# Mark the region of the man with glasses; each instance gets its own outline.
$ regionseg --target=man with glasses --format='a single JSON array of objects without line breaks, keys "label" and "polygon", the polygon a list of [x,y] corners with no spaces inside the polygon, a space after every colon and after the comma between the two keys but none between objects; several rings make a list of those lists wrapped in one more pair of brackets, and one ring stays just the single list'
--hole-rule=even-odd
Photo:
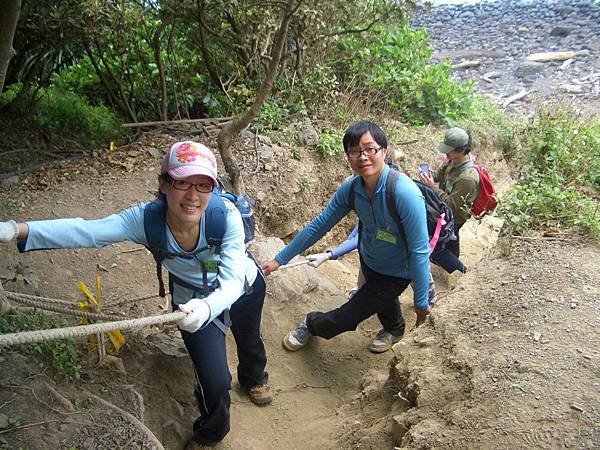
[{"label": "man with glasses", "polygon": [[359,246],[360,263],[365,282],[349,300],[339,308],[326,312],[313,311],[292,331],[285,336],[283,344],[288,351],[295,351],[304,347],[312,336],[330,339],[344,332],[356,330],[358,324],[376,313],[383,327],[375,337],[389,348],[403,336],[406,325],[401,313],[398,297],[413,281],[414,304],[417,317],[416,326],[422,324],[431,309],[428,303],[429,269],[429,243],[426,219],[425,202],[417,186],[404,174],[399,174],[396,180],[395,197],[396,207],[404,230],[400,230],[386,207],[386,183],[391,169],[385,162],[388,144],[386,136],[379,126],[369,121],[358,121],[346,130],[343,140],[343,147],[352,170],[360,177],[359,182],[347,180],[337,190],[324,210],[305,227],[296,237],[271,260],[262,265],[263,272],[268,275],[314,244],[323,236],[352,209],[350,195],[354,196],[354,209],[361,223]]}]

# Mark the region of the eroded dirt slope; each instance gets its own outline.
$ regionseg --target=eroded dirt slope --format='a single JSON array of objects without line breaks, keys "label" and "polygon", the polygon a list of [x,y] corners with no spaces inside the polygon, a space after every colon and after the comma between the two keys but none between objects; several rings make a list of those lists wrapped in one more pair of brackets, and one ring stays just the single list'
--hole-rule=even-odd
[{"label": "eroded dirt slope", "polygon": [[[356,279],[356,255],[323,265],[318,271],[306,266],[280,271],[270,278],[262,328],[269,355],[269,370],[277,398],[272,406],[257,409],[233,383],[232,431],[220,448],[245,449],[304,448],[421,448],[592,447],[598,445],[598,297],[597,248],[572,241],[514,241],[509,257],[489,257],[486,249],[494,243],[498,225],[488,220],[471,224],[463,235],[468,274],[445,277],[436,272],[442,299],[436,307],[431,320],[418,330],[407,333],[391,354],[372,355],[365,348],[380,326],[375,318],[363,323],[355,333],[348,333],[330,341],[316,340],[300,353],[289,353],[281,348],[281,338],[311,309],[331,309],[342,303]],[[67,383],[55,381],[47,364],[33,352],[5,351],[0,356],[0,413],[8,420],[20,417],[19,425],[11,424],[0,431],[0,444],[8,448],[156,448],[158,441],[167,448],[182,448],[195,416],[192,368],[173,325],[127,333],[127,345],[119,356],[123,367],[96,368],[94,352],[86,352],[85,375],[80,382]],[[36,175],[2,191],[2,217],[33,219],[69,216],[99,217],[148,198],[155,188],[157,159],[138,150],[138,154],[112,154],[110,165],[65,165],[49,173]],[[102,275],[106,305],[157,291],[153,261],[146,251],[128,243],[99,250],[71,250],[31,253],[26,259],[41,282],[36,290],[8,284],[7,288],[75,301],[80,297],[74,284],[81,279],[92,286],[96,275]],[[275,153],[276,173],[250,177],[249,190],[259,199],[258,211],[285,211],[285,220],[271,234],[286,237],[290,220],[298,227],[322,206],[334,185],[348,174],[341,160],[324,161],[308,151],[302,161],[287,161],[287,155]],[[165,303],[155,298],[111,308],[133,316],[163,313]],[[263,237],[254,245],[258,258],[267,259],[284,244],[280,239]],[[400,300],[410,328],[414,320],[410,292]],[[348,230],[348,224],[332,234],[320,247],[339,242]],[[230,366],[235,369],[235,352],[230,341]],[[314,181],[309,190],[301,181],[310,176]],[[2,247],[2,258],[15,249]],[[422,151],[419,156],[427,160],[433,155]],[[280,186],[283,193],[278,197],[271,194]],[[271,223],[262,218],[263,230]]]}]

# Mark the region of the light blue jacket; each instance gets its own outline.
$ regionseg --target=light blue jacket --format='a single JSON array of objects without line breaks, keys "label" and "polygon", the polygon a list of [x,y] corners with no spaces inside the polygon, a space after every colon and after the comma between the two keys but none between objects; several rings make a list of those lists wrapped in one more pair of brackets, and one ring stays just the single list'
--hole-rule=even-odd
[{"label": "light blue jacket", "polygon": [[[203,286],[202,275],[199,260],[213,259],[219,262],[219,273],[208,273],[208,285],[213,285],[218,278],[219,288],[204,298],[210,308],[210,321],[227,309],[244,294],[244,283],[246,279],[251,286],[257,275],[257,266],[245,253],[244,232],[240,213],[232,203],[224,199],[227,209],[226,230],[224,234],[220,253],[216,254],[210,249],[196,255],[196,259],[177,258],[164,260],[163,264],[169,272],[184,281],[195,286]],[[79,218],[36,221],[28,222],[29,232],[27,239],[19,242],[19,250],[24,251],[63,248],[97,248],[123,241],[130,241],[147,246],[144,228],[144,209],[147,203],[143,203],[99,220],[86,220]],[[167,251],[178,253],[186,253],[178,244],[167,225]],[[203,227],[205,219],[203,214],[200,225],[200,237],[196,250],[207,246]],[[177,305],[190,299],[173,299]]]},{"label": "light blue jacket", "polygon": [[[402,237],[395,222],[388,212],[386,204],[386,182],[390,169],[387,165],[379,178],[373,198],[369,199],[362,182],[356,183],[355,194],[355,210],[362,224],[362,232],[359,251],[361,257],[367,266],[378,273],[412,280],[414,292],[414,304],[416,308],[426,309],[428,305],[429,263],[430,251],[424,198],[416,185],[404,174],[399,175],[395,191],[396,208],[404,228],[406,239]],[[334,194],[325,209],[307,225],[300,232],[274,259],[282,265],[286,264],[294,257],[309,248],[323,236],[350,211],[350,191],[352,179],[343,183]],[[397,243],[391,243],[376,237],[381,230],[394,235]]]}]

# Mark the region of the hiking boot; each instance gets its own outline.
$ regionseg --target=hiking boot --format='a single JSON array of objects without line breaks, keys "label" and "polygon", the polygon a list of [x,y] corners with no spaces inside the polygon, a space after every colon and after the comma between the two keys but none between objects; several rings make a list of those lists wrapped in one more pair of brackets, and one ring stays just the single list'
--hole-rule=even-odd
[{"label": "hiking boot", "polygon": [[299,350],[305,346],[309,341],[312,335],[309,331],[305,320],[299,324],[295,330],[290,332],[285,336],[283,340],[283,344],[284,348],[290,351],[295,351]]},{"label": "hiking boot", "polygon": [[391,348],[393,344],[397,343],[403,336],[396,336],[383,329],[378,332],[376,336],[373,340],[368,347],[368,350],[374,353],[382,353],[387,351]]},{"label": "hiking boot", "polygon": [[266,384],[259,384],[261,385],[256,385],[249,388],[244,388],[251,401],[255,404],[261,406],[266,405],[271,403],[273,399],[273,394],[271,388]]}]

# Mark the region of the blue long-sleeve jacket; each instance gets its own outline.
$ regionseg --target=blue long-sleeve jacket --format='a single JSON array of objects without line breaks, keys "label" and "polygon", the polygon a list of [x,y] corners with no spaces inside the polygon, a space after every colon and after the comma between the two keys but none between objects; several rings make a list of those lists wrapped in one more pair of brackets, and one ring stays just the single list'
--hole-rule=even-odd
[{"label": "blue long-sleeve jacket", "polygon": [[[163,264],[168,271],[180,279],[194,286],[203,286],[202,273],[199,260],[218,260],[219,268],[218,273],[208,273],[208,284],[213,285],[218,278],[219,286],[216,290],[204,298],[210,309],[210,322],[224,310],[228,308],[244,294],[244,279],[251,285],[257,276],[257,268],[254,262],[246,255],[242,220],[239,212],[231,202],[224,200],[227,209],[226,226],[220,253],[216,254],[213,250],[207,250],[198,254],[195,259],[174,258],[164,260]],[[86,220],[79,218],[36,221],[27,222],[29,229],[28,237],[19,242],[19,251],[25,251],[62,248],[98,248],[121,241],[130,241],[147,246],[144,228],[144,209],[148,203],[144,203],[98,220]],[[187,253],[179,245],[166,224],[168,252]],[[204,228],[205,217],[203,213],[200,224],[200,234],[196,250],[206,247]],[[176,304],[186,302],[190,298],[173,298]]]},{"label": "blue long-sleeve jacket", "polygon": [[346,254],[358,248],[358,225],[356,225],[347,237],[345,241],[336,247],[332,249],[328,250],[331,254],[332,259],[337,259]]},{"label": "blue long-sleeve jacket", "polygon": [[[406,240],[402,237],[395,222],[388,212],[386,204],[386,182],[390,169],[386,165],[379,179],[373,197],[369,199],[362,182],[355,184],[355,210],[362,223],[362,233],[359,250],[361,257],[368,267],[381,274],[413,280],[415,308],[424,309],[428,306],[429,258],[430,251],[426,219],[425,201],[417,186],[404,174],[400,174],[396,183],[395,194],[396,207],[404,229]],[[300,232],[275,258],[277,262],[283,265],[287,263],[295,256],[306,250],[323,236],[350,211],[350,192],[352,179],[343,183],[334,194],[325,209],[307,225]],[[391,243],[381,238],[383,232],[391,234],[396,242]]]}]

